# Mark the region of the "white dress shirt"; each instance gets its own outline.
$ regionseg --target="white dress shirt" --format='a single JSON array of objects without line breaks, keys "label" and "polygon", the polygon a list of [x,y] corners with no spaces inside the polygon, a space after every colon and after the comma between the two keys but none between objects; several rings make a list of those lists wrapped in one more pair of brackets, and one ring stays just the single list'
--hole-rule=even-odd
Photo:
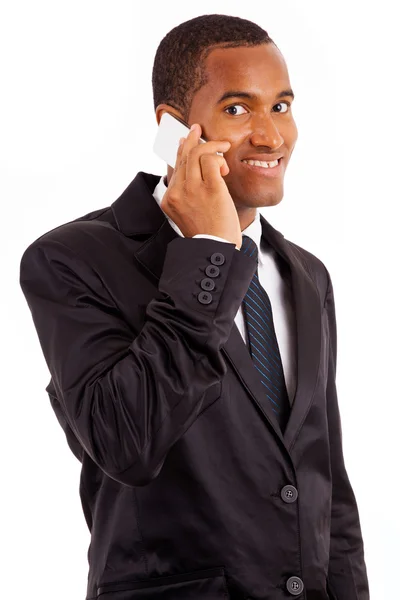
[{"label": "white dress shirt", "polygon": [[[271,247],[260,247],[262,230],[259,210],[257,209],[256,219],[246,228],[242,231],[242,235],[247,235],[256,243],[258,250],[258,274],[261,285],[267,292],[270,299],[273,315],[273,320],[281,357],[286,385],[290,402],[292,403],[296,386],[296,333],[295,316],[293,308],[293,300],[290,280],[282,278],[278,265],[278,259],[276,251]],[[248,344],[247,334],[243,314],[242,305],[236,314],[235,322],[246,344]],[[163,175],[152,194],[160,207],[163,196],[167,189]],[[233,243],[225,239],[210,234],[196,234],[193,238],[207,238],[229,243]],[[178,226],[163,211],[170,225],[180,236],[184,237]]]}]

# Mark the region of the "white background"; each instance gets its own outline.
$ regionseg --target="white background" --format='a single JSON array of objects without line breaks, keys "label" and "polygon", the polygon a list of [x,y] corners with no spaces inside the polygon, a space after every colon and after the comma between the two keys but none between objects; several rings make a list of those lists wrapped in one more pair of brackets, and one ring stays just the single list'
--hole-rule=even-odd
[{"label": "white background", "polygon": [[78,493],[80,465],[69,449],[45,392],[49,376],[27,305],[19,287],[19,262],[24,249],[43,232],[95,209],[110,206],[140,170],[162,175],[167,169],[151,150],[157,127],[152,103],[151,70],[156,49],[163,36],[174,26],[201,13],[225,13],[253,20],[266,29],[285,57],[296,99],[292,107],[300,134],[285,177],[285,196],[279,206],[261,209],[265,217],[289,239],[316,254],[327,266],[334,284],[338,331],[338,388],[346,466],[358,501],[372,600],[386,600],[398,592],[399,526],[399,360],[398,207],[399,199],[399,45],[395,2],[256,1],[219,1],[151,3],[126,0],[11,1],[0,4],[1,94],[0,100],[1,334],[1,484],[2,597],[68,600],[85,598],[89,536]]}]

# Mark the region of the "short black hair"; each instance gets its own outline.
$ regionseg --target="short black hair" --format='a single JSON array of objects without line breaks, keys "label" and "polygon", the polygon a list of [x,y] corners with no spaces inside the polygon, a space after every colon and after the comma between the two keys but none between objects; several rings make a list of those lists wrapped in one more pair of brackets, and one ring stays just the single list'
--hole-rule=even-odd
[{"label": "short black hair", "polygon": [[216,48],[229,48],[241,46],[254,46],[271,43],[275,44],[266,31],[256,24],[248,20],[233,16],[214,14],[207,14],[192,19],[182,23],[171,30],[161,41],[156,52],[153,67],[152,77],[154,110],[163,102],[182,112],[183,118],[187,121],[194,94],[207,82],[205,67],[205,61],[210,52]]}]

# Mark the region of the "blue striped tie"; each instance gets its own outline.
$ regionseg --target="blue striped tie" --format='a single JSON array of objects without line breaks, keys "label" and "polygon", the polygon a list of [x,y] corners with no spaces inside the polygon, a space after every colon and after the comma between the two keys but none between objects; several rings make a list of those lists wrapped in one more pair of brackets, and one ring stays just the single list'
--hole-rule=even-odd
[{"label": "blue striped tie", "polygon": [[[258,266],[242,303],[244,319],[248,336],[249,350],[255,366],[261,375],[261,382],[265,387],[265,392],[280,425],[283,432],[290,414],[290,406],[284,376],[280,353],[274,327],[271,303],[267,293],[260,283],[258,276]],[[249,236],[243,235],[241,251],[257,259],[258,255],[257,245]]]}]

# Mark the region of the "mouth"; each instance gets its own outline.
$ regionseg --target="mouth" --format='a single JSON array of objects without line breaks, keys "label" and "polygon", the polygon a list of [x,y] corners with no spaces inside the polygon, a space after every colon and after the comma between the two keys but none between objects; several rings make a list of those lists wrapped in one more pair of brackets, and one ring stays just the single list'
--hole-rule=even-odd
[{"label": "mouth", "polygon": [[282,158],[281,158],[271,164],[274,166],[269,166],[266,162],[262,161],[247,161],[243,160],[241,161],[244,166],[246,170],[252,171],[254,174],[258,174],[262,176],[269,177],[278,177],[282,175],[283,171]]}]

